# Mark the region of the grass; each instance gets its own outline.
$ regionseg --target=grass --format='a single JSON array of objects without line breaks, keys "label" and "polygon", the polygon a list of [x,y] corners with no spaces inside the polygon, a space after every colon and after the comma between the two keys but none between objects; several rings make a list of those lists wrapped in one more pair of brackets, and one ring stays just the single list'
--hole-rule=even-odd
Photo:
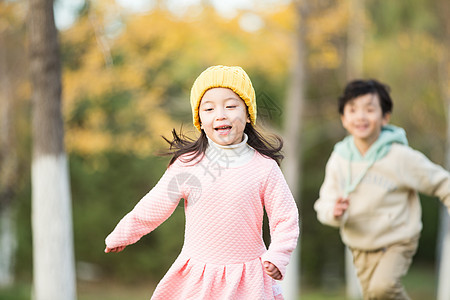
[{"label": "grass", "polygon": [[[101,281],[103,282],[78,282],[78,300],[140,300],[149,299],[155,286],[153,283],[128,283]],[[413,265],[404,280],[404,284],[408,292],[412,299],[436,299],[436,294],[435,290],[436,284],[436,275],[433,266]],[[311,288],[303,285],[300,300],[345,300],[345,286],[333,291],[327,291]],[[12,287],[0,289],[0,300],[30,300],[31,296],[31,283],[18,283]]]},{"label": "grass", "polygon": [[434,266],[417,266],[413,265],[409,272],[405,277],[404,282],[405,287],[412,299],[436,299],[436,292],[437,282],[436,271]]},{"label": "grass", "polygon": [[[434,266],[424,265],[418,265],[413,263],[413,264],[403,281],[405,287],[411,299],[436,299],[436,289],[437,281]],[[333,291],[326,291],[314,289],[310,289],[307,287],[303,287],[302,293],[299,299],[304,300],[345,300],[345,287],[341,287],[339,290]]]},{"label": "grass", "polygon": [[26,283],[21,283],[7,288],[0,288],[0,299],[3,300],[26,300],[30,299],[31,291],[30,285]]},{"label": "grass", "polygon": [[103,282],[99,283],[78,283],[78,300],[125,300],[123,299],[132,300],[144,300],[150,299],[155,285],[153,284],[138,283],[136,284],[123,284],[111,282]]}]

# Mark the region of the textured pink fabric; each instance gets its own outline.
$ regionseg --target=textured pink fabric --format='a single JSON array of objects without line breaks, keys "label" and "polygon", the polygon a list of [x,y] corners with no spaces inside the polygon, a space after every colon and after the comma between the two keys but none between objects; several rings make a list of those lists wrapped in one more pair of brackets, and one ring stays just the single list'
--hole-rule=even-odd
[{"label": "textured pink fabric", "polygon": [[[184,163],[179,160],[170,166],[157,184],[119,223],[106,240],[107,246],[111,248],[135,243],[144,235],[152,231],[172,214],[180,199],[185,199],[185,211],[186,217],[185,240],[181,253],[158,285],[151,299],[283,299],[278,293],[279,287],[271,277],[264,273],[262,262],[269,261],[276,265],[284,276],[290,256],[296,245],[299,232],[297,207],[280,169],[274,160],[264,157],[256,151],[253,159],[245,165],[234,168],[224,168],[213,164],[205,157],[195,163]],[[271,243],[267,251],[262,238],[262,227],[264,206],[268,214],[271,236]]]}]

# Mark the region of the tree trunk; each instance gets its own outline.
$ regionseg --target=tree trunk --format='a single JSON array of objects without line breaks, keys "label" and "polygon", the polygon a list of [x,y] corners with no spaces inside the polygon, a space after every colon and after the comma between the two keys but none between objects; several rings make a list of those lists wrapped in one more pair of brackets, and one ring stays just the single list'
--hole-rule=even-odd
[{"label": "tree trunk", "polygon": [[17,241],[15,221],[16,221],[14,212],[13,207],[9,206],[7,207],[3,207],[0,211],[0,288],[9,286],[13,285],[14,281],[14,271],[16,252],[17,245]]},{"label": "tree trunk", "polygon": [[348,82],[353,79],[360,78],[363,74],[364,43],[364,9],[365,5],[364,0],[349,0],[349,17],[348,30],[346,64],[346,78]]},{"label": "tree trunk", "polygon": [[450,220],[447,208],[442,205],[440,215],[440,223],[438,243],[439,251],[438,260],[438,279],[437,296],[437,300],[446,300],[450,299],[450,286],[448,283],[450,276]]},{"label": "tree trunk", "polygon": [[[439,65],[439,79],[441,90],[442,99],[447,107],[447,129],[446,162],[446,166],[447,170],[450,170],[450,89],[449,84],[450,78],[449,74],[450,70],[450,61],[449,57],[450,45],[450,22],[447,15],[450,13],[450,6],[447,0],[441,0],[438,7],[440,12],[443,31],[443,47]],[[438,277],[437,300],[446,300],[450,299],[450,287],[449,283],[450,273],[450,219],[447,208],[443,205],[441,205],[439,233],[438,234],[438,257],[437,261],[438,267]]]},{"label": "tree trunk", "polygon": [[63,141],[64,132],[61,111],[61,70],[57,32],[54,20],[52,0],[30,0],[29,24],[29,32],[31,56],[30,66],[32,85],[33,118],[32,122],[33,130],[32,197],[33,266],[34,286],[34,299],[43,300],[76,299],[76,285],[74,261],[71,203],[67,158],[64,150]]},{"label": "tree trunk", "polygon": [[[346,77],[347,81],[353,80],[357,78],[361,78],[363,74],[364,34],[364,0],[349,0],[349,19],[347,44],[346,67]],[[353,258],[350,250],[346,246],[345,253],[346,295],[348,299],[358,299],[362,298],[362,292],[353,262]]]},{"label": "tree trunk", "polygon": [[[14,104],[11,75],[7,57],[8,46],[2,46],[0,49],[0,287],[12,285],[14,281],[14,265],[17,242],[15,227],[14,209],[13,205],[17,183],[18,161],[14,122]],[[0,31],[0,45],[7,45],[6,44],[7,28]]]},{"label": "tree trunk", "polygon": [[[285,125],[285,152],[286,158],[283,164],[283,170],[288,184],[295,198],[299,199],[301,191],[300,183],[301,181],[301,148],[300,144],[301,136],[302,119],[304,107],[305,89],[305,54],[306,50],[305,43],[305,19],[307,14],[306,7],[306,1],[299,0],[294,3],[297,14],[297,27],[295,31],[295,44],[291,68],[291,76],[285,112],[286,112]],[[300,288],[300,258],[301,241],[300,238],[296,249],[293,253],[287,269],[286,277],[282,282],[283,292],[285,299],[289,300],[298,299]]]},{"label": "tree trunk", "polygon": [[[438,277],[437,300],[446,300],[450,299],[450,286],[448,283],[450,276],[450,219],[447,208],[441,204],[440,213],[440,218],[438,234],[437,252]],[[448,67],[449,61],[447,56],[441,63],[441,68],[446,70],[441,70],[441,77],[440,81],[442,84],[442,95],[447,107],[447,134],[446,157],[446,166],[447,170],[450,170],[450,96],[449,89],[447,85],[449,79],[448,74]],[[442,74],[446,72],[446,75]]]}]

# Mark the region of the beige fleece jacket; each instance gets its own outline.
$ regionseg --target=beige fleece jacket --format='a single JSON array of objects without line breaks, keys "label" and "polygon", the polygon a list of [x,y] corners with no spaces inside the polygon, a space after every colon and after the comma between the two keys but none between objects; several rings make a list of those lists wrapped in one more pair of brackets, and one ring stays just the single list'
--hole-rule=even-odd
[{"label": "beige fleece jacket", "polygon": [[[422,228],[421,215],[421,209],[418,192],[440,198],[450,211],[450,174],[440,166],[433,163],[421,153],[405,145],[393,144],[388,154],[379,160],[370,168],[354,191],[349,196],[349,208],[341,218],[336,219],[333,215],[333,210],[336,200],[344,195],[344,190],[349,168],[349,161],[345,159],[335,152],[333,152],[327,164],[325,178],[320,191],[320,197],[314,205],[319,221],[330,226],[340,227],[341,236],[344,243],[351,248],[366,250],[375,250],[400,241],[406,240],[419,234]],[[351,162],[351,172],[356,178],[364,169],[368,162]]]}]

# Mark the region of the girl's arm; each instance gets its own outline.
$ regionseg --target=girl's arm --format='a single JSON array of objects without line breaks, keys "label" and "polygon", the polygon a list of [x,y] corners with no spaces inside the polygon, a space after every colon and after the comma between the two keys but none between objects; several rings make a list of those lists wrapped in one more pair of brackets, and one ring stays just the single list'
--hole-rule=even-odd
[{"label": "girl's arm", "polygon": [[126,246],[121,246],[119,247],[112,248],[106,247],[105,249],[105,253],[107,253],[114,252],[112,253],[120,252],[124,250]]},{"label": "girl's arm", "polygon": [[[266,272],[271,272],[280,280],[283,278],[291,255],[296,246],[299,233],[298,212],[296,204],[289,188],[279,167],[273,161],[273,167],[267,179],[266,185],[263,194],[264,205],[268,216],[271,236],[271,242],[268,251],[262,256]],[[266,262],[270,262],[275,266],[277,270],[273,269],[267,270]],[[276,275],[278,269],[280,275]],[[271,276],[276,279],[275,277],[268,273]]]},{"label": "girl's arm", "polygon": [[133,210],[123,217],[110,235],[106,239],[106,247],[105,252],[121,252],[125,246],[135,243],[144,235],[152,231],[168,218],[173,212],[177,206],[180,199],[184,197],[181,186],[178,186],[178,182],[176,177],[178,173],[176,166],[172,165],[166,171],[162,177],[152,190],[140,200]]}]

